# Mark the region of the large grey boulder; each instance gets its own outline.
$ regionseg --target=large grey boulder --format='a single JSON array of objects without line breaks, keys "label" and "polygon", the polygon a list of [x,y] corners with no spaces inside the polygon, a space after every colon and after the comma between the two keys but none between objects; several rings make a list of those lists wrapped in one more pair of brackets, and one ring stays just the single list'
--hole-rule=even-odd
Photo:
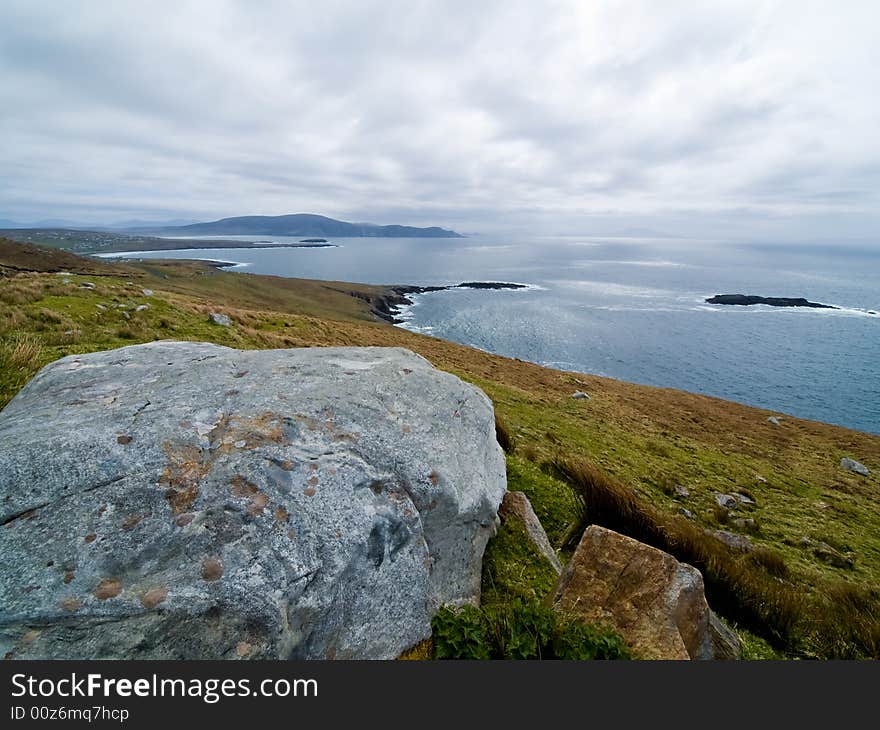
[{"label": "large grey boulder", "polygon": [[492,404],[482,392],[402,348],[338,348],[242,351],[201,343],[159,342],[59,360],[41,370],[0,415],[0,603],[0,654],[15,658],[391,658],[430,635],[430,620],[439,605],[478,601],[482,555],[506,487],[504,457],[495,439]]}]

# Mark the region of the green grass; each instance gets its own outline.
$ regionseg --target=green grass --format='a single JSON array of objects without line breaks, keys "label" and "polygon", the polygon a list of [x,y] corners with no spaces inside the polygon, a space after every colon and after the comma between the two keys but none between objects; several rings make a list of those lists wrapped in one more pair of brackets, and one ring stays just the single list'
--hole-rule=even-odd
[{"label": "green grass", "polygon": [[537,550],[527,536],[524,527],[511,519],[501,525],[496,535],[490,540],[484,555],[482,581],[482,604],[489,605],[500,603],[504,604],[516,599],[526,602],[543,601],[554,588],[557,576],[550,564]]}]

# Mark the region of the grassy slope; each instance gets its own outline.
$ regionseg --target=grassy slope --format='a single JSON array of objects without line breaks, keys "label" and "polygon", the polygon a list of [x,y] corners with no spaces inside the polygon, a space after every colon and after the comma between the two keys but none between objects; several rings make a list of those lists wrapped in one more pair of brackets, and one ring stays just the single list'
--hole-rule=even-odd
[{"label": "grassy slope", "polygon": [[[89,275],[62,276],[55,273],[3,273],[4,264],[22,265],[18,245],[0,241],[0,407],[43,365],[61,356],[159,339],[205,340],[242,348],[342,345],[396,345],[416,350],[440,367],[482,387],[519,443],[518,455],[509,457],[509,488],[526,490],[557,547],[576,517],[576,507],[565,486],[535,466],[558,456],[585,456],[661,509],[673,512],[685,505],[705,528],[718,528],[714,492],[748,491],[758,506],[740,515],[757,518],[761,530],[750,539],[781,552],[791,571],[791,580],[807,592],[841,579],[863,586],[880,586],[880,437],[790,417],[779,427],[766,422],[770,412],[699,395],[625,383],[601,377],[560,372],[408,332],[372,320],[367,302],[346,292],[369,296],[382,291],[374,287],[226,273],[194,262],[123,264],[73,262]],[[824,541],[855,557],[853,570],[826,565],[800,543],[802,536]],[[841,456],[852,456],[873,469],[867,478],[845,472],[838,466]],[[236,322],[231,329],[208,323],[207,311],[224,311]],[[691,491],[688,500],[674,499],[671,485],[682,484]],[[73,263],[50,261],[40,268],[73,271]],[[576,388],[590,392],[592,400],[574,400],[569,397]],[[95,289],[78,288],[83,281],[95,283]],[[132,311],[138,304],[150,304],[146,311]],[[153,289],[154,296],[143,296],[143,288]]]}]

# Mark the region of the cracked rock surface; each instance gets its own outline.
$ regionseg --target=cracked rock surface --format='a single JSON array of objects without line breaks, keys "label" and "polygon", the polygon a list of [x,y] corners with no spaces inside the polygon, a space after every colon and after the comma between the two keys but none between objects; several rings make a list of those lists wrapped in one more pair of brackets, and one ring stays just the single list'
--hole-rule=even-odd
[{"label": "cracked rock surface", "polygon": [[504,457],[495,439],[492,404],[482,392],[402,348],[331,348],[243,351],[202,343],[158,342],[99,353],[66,357],[43,368],[0,415],[0,654],[12,658],[391,658],[430,635],[430,620],[439,605],[478,601],[482,556],[506,488]]}]

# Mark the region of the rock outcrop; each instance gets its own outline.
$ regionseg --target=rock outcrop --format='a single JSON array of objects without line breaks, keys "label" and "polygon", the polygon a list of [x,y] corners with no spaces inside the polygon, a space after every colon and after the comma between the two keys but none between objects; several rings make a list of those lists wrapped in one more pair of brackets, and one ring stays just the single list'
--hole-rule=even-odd
[{"label": "rock outcrop", "polygon": [[558,557],[552,547],[546,533],[527,496],[523,492],[515,491],[506,493],[499,509],[499,516],[503,522],[510,520],[515,520],[522,526],[528,537],[540,554],[544,556],[558,575],[561,571],[562,567]]},{"label": "rock outcrop", "polygon": [[0,655],[16,658],[392,658],[429,635],[432,615],[440,605],[478,601],[482,555],[506,487],[504,456],[495,439],[492,405],[483,393],[407,350],[387,348],[337,348],[243,351],[199,343],[159,342],[88,355],[67,357],[42,369],[0,415]]},{"label": "rock outcrop", "polygon": [[739,639],[711,611],[705,598],[702,576],[697,569],[679,562],[669,554],[594,524],[586,530],[573,556],[562,572],[554,596],[555,607],[573,613],[588,621],[607,624],[616,629],[639,656],[651,659],[726,659],[739,657]]}]

